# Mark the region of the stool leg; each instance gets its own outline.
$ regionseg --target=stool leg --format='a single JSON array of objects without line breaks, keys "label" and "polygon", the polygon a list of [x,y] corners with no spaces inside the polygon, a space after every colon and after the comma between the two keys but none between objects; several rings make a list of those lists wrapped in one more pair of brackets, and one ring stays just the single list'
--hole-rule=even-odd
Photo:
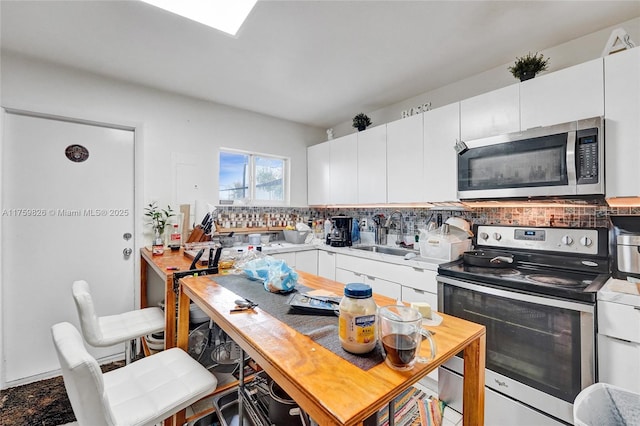
[{"label": "stool leg", "polygon": [[136,357],[137,353],[137,339],[133,339],[126,342],[125,351],[125,364],[127,365],[131,363]]}]

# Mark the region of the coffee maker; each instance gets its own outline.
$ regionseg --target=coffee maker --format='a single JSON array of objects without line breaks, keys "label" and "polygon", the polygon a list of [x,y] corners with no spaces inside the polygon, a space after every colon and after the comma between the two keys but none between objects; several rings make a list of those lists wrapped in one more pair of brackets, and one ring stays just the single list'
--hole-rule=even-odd
[{"label": "coffee maker", "polygon": [[327,245],[335,247],[347,247],[352,246],[351,234],[352,230],[352,218],[344,216],[335,216],[331,218],[332,226],[331,232],[327,235],[326,242]]}]

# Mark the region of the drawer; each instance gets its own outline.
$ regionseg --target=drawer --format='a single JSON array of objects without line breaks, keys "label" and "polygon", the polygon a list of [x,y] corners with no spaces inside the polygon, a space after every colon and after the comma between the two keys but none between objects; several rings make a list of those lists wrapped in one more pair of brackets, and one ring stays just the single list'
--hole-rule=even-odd
[{"label": "drawer", "polygon": [[339,254],[336,259],[336,267],[351,271],[368,276],[379,278],[406,286],[433,293],[437,293],[436,272],[428,270],[394,264],[373,260]]},{"label": "drawer", "polygon": [[598,333],[633,342],[640,343],[640,307],[604,301],[598,301],[597,307],[598,325]]}]

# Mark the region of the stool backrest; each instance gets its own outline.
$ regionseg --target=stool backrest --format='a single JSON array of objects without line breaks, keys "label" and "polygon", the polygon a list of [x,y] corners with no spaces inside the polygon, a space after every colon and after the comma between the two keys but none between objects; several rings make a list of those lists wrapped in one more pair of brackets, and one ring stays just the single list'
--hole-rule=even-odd
[{"label": "stool backrest", "polygon": [[103,338],[101,330],[91,294],[89,284],[83,280],[78,280],[73,283],[72,293],[78,313],[81,327],[84,337],[89,344],[93,346],[101,346],[102,338]]},{"label": "stool backrest", "polygon": [[51,330],[53,341],[62,370],[65,387],[74,413],[79,425],[89,425],[96,426],[109,425],[114,423],[108,400],[104,390],[103,374],[96,360],[87,351],[83,343],[82,337],[76,328],[68,322],[63,322],[54,325]]}]

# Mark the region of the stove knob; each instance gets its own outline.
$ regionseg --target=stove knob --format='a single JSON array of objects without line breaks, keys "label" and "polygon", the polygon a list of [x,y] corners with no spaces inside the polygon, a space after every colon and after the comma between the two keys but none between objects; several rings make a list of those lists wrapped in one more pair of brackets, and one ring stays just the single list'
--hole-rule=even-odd
[{"label": "stove knob", "polygon": [[592,239],[589,238],[589,237],[583,236],[585,237],[581,237],[580,242],[583,246],[588,247],[592,245],[593,243]]},{"label": "stove knob", "polygon": [[498,241],[500,241],[502,237],[501,234],[500,234],[496,232],[496,233],[493,234],[494,239]]},{"label": "stove knob", "polygon": [[481,232],[479,235],[480,239],[485,240],[486,240],[490,237],[489,236],[486,232]]},{"label": "stove knob", "polygon": [[573,238],[567,235],[564,235],[561,240],[563,244],[568,246],[573,244]]}]

